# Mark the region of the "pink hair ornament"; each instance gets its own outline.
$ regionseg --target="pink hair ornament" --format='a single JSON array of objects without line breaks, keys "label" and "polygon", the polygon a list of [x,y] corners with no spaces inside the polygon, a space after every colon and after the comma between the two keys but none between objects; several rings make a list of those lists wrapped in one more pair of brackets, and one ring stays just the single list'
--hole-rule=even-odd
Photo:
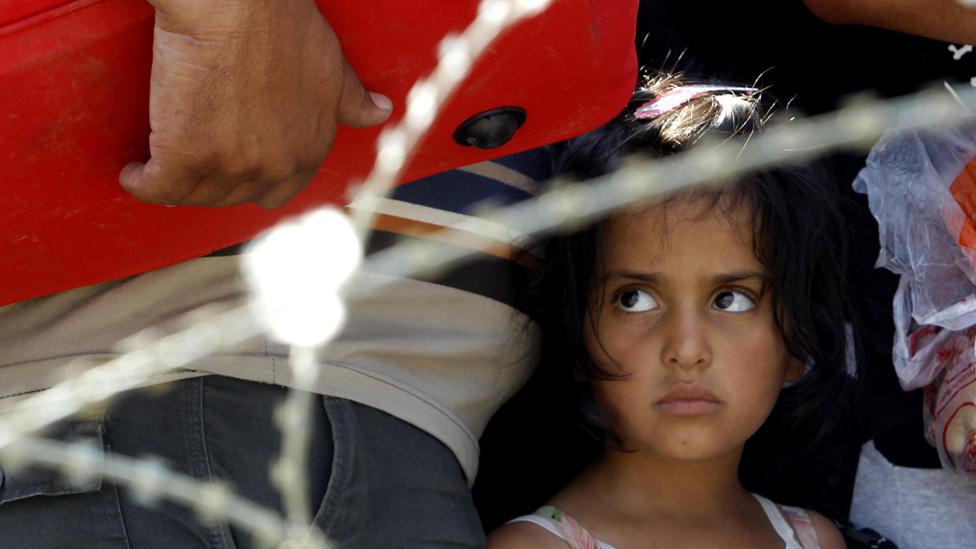
[{"label": "pink hair ornament", "polygon": [[652,119],[678,108],[686,104],[696,98],[706,94],[714,94],[755,93],[759,91],[757,88],[747,87],[718,86],[706,85],[689,85],[676,87],[643,104],[634,111],[634,117],[638,119]]}]

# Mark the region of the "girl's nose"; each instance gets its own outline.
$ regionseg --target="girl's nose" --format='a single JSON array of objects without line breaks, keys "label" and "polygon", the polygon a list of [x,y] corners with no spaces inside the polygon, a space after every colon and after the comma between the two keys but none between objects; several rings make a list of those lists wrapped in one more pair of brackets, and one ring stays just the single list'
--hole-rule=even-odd
[{"label": "girl's nose", "polygon": [[662,363],[671,366],[678,366],[684,368],[705,367],[711,364],[712,356],[708,336],[706,321],[693,311],[675,311],[670,320],[665,342],[662,352]]}]

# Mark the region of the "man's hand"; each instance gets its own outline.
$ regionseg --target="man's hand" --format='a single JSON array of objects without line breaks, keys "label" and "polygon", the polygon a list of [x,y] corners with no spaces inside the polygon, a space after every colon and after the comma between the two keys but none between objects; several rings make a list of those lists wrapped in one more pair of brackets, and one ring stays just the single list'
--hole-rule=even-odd
[{"label": "man's hand", "polygon": [[148,0],[156,9],[150,104],[150,161],[126,166],[120,174],[121,185],[142,201],[165,204],[223,206],[253,202],[269,209],[284,204],[307,185],[331,148],[338,122],[353,127],[369,127],[386,121],[392,105],[386,96],[367,93],[344,59],[337,38],[312,0]]}]

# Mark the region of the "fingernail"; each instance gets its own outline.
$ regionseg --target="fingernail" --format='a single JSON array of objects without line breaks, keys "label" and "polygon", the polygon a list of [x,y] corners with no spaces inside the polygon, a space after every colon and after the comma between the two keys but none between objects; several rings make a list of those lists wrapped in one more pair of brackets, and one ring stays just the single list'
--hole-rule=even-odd
[{"label": "fingernail", "polygon": [[369,95],[374,105],[378,108],[385,111],[392,111],[393,105],[392,100],[388,97],[382,94],[374,92],[369,92]]}]

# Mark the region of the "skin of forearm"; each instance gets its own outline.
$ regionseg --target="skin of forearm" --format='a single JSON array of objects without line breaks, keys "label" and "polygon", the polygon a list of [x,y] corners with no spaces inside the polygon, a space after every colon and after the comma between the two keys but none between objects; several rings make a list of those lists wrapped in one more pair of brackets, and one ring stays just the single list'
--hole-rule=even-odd
[{"label": "skin of forearm", "polygon": [[891,30],[957,44],[976,44],[976,9],[965,7],[956,0],[804,0],[805,5],[819,18],[832,24],[858,24]]}]

